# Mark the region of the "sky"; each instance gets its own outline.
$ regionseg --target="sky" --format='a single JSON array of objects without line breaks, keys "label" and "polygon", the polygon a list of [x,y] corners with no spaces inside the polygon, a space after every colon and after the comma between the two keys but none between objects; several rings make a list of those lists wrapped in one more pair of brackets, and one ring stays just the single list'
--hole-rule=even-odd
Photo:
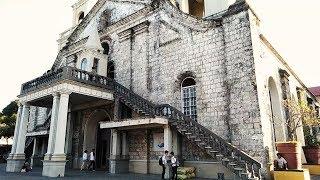
[{"label": "sky", "polygon": [[[57,54],[57,40],[60,33],[72,26],[72,10],[71,6],[76,0],[0,0],[0,82],[1,86],[0,91],[0,111],[11,101],[16,99],[20,91],[21,84],[42,75],[46,71],[51,68]],[[318,9],[320,6],[320,0],[306,0],[302,1],[294,0],[249,0],[262,21],[261,23],[264,34],[285,59],[307,86],[320,86],[320,79],[317,75],[320,65],[320,61],[318,57],[320,37],[320,12]]]}]

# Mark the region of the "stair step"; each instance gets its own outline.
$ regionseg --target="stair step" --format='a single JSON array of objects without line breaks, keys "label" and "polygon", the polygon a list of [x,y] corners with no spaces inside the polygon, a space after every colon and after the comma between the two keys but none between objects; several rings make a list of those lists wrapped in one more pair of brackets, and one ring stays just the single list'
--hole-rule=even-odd
[{"label": "stair step", "polygon": [[220,151],[211,150],[208,152],[213,153],[218,153]]},{"label": "stair step", "polygon": [[236,166],[238,165],[234,163],[229,163],[228,166],[233,166],[231,167]]},{"label": "stair step", "polygon": [[243,171],[244,169],[239,167],[235,167],[234,170],[237,171]]},{"label": "stair step", "polygon": [[226,158],[223,158],[222,161],[229,162],[230,160]]}]

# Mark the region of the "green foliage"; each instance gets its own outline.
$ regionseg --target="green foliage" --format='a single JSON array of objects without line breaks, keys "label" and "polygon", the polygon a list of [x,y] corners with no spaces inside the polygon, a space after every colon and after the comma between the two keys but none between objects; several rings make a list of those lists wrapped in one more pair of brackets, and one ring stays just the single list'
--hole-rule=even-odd
[{"label": "green foliage", "polygon": [[18,108],[17,102],[13,101],[3,109],[2,113],[0,113],[0,137],[10,138],[11,137],[14,135],[15,124],[16,120],[16,115]]},{"label": "green foliage", "polygon": [[311,134],[311,132],[310,127],[306,126],[304,128],[305,141],[305,145],[308,147],[320,147],[320,143],[317,138],[315,133]]},{"label": "green foliage", "polygon": [[9,117],[13,115],[14,114],[16,114],[18,110],[18,106],[16,101],[12,101],[10,104],[5,107],[2,111],[2,115],[6,116],[10,116]]}]

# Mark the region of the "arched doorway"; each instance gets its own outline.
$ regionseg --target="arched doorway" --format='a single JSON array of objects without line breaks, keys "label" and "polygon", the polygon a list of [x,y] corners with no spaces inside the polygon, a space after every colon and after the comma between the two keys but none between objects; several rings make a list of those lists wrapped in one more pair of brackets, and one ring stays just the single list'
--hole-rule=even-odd
[{"label": "arched doorway", "polygon": [[284,128],[285,128],[282,114],[281,109],[282,108],[281,103],[281,99],[280,99],[276,84],[273,78],[270,77],[269,80],[268,84],[269,90],[270,105],[271,111],[270,109],[271,115],[272,129],[273,133],[274,141],[285,141],[285,132]]},{"label": "arched doorway", "polygon": [[103,109],[100,109],[93,111],[88,119],[85,124],[84,131],[83,151],[87,149],[89,153],[90,152],[94,149],[95,149],[96,159],[96,168],[99,169],[107,170],[107,172],[109,167],[109,163],[108,159],[110,155],[110,140],[111,134],[110,129],[100,129],[99,124],[99,122],[104,121],[110,121],[110,117],[108,113],[104,110]]}]

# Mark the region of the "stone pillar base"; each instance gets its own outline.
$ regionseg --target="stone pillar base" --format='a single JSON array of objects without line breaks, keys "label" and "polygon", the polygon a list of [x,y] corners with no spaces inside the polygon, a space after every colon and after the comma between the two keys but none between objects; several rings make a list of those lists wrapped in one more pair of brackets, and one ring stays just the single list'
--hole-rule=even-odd
[{"label": "stone pillar base", "polygon": [[43,160],[43,167],[42,176],[53,177],[64,177],[65,171],[65,167],[66,161],[57,161],[47,160]]},{"label": "stone pillar base", "polygon": [[41,167],[42,165],[42,159],[45,158],[41,155],[32,155],[31,157],[33,161],[32,167]]},{"label": "stone pillar base", "polygon": [[23,154],[12,154],[8,156],[6,170],[8,172],[21,172],[22,167],[25,162],[25,155]]},{"label": "stone pillar base", "polygon": [[110,168],[110,173],[113,174],[128,173],[129,171],[129,159],[110,159],[110,166],[109,170]]}]

